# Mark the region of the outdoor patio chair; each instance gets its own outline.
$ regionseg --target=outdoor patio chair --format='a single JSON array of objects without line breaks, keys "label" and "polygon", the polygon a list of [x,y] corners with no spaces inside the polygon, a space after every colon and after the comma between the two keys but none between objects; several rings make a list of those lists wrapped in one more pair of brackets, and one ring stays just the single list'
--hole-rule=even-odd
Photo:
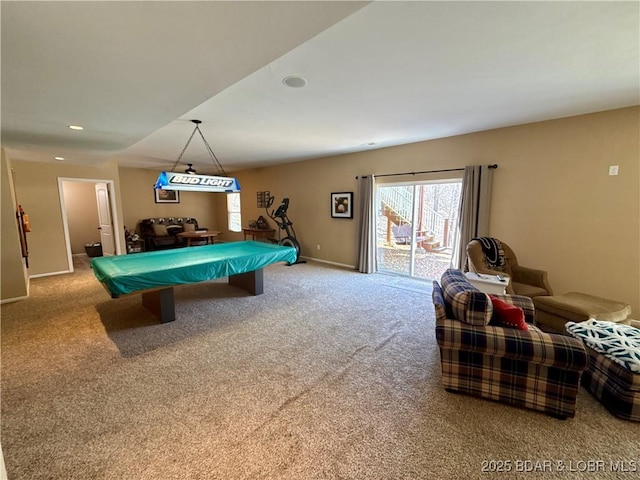
[{"label": "outdoor patio chair", "polygon": [[[412,230],[413,228],[411,224],[404,224],[402,225],[396,225],[392,226],[392,231],[394,238],[395,243],[399,245],[409,245],[412,235]],[[416,231],[416,244],[421,242],[429,239],[426,231]]]}]

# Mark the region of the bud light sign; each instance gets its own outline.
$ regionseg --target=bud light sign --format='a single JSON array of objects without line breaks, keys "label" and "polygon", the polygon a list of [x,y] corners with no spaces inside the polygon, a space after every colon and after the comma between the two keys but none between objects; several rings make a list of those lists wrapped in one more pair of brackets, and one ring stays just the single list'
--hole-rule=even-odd
[{"label": "bud light sign", "polygon": [[236,179],[231,177],[225,177],[187,174],[170,172],[161,172],[155,184],[155,189],[200,191],[209,192],[223,192],[228,193],[241,191],[239,185]]}]

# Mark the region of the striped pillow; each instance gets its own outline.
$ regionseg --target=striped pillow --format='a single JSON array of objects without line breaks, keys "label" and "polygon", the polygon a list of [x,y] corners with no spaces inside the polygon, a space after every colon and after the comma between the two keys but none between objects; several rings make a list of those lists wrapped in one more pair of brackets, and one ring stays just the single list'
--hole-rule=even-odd
[{"label": "striped pillow", "polygon": [[493,306],[490,297],[485,293],[481,292],[470,283],[461,270],[451,269],[447,269],[443,274],[441,278],[441,284],[445,301],[450,305],[455,318],[470,325],[488,325],[491,320],[493,313]]}]

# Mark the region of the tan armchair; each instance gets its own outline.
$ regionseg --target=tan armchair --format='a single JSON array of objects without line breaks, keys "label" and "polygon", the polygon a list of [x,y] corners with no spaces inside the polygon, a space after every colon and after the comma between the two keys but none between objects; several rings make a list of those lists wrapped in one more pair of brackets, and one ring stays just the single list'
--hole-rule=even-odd
[{"label": "tan armchair", "polygon": [[517,258],[512,249],[506,243],[497,240],[497,245],[501,247],[504,257],[504,265],[501,267],[497,266],[493,266],[486,256],[481,243],[478,239],[473,239],[466,247],[469,271],[483,274],[496,275],[504,275],[510,277],[510,281],[507,290],[508,294],[522,295],[530,297],[541,296],[551,296],[553,293],[548,281],[546,271],[525,267],[518,264]]}]

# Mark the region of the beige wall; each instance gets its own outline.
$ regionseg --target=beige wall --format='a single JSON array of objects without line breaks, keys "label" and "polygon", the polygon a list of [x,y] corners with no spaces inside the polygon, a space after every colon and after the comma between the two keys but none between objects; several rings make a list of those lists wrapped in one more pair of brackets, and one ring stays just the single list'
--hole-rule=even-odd
[{"label": "beige wall", "polygon": [[67,213],[67,220],[72,254],[80,254],[85,253],[85,244],[96,242],[100,242],[101,238],[98,228],[99,223],[95,184],[90,182],[68,181],[64,181],[63,186],[65,206]]},{"label": "beige wall", "polygon": [[216,210],[216,203],[225,195],[216,193],[180,191],[180,203],[176,204],[170,203],[155,203],[154,186],[159,173],[157,170],[126,168],[120,168],[120,181],[122,192],[122,203],[124,207],[124,224],[128,230],[137,229],[140,219],[159,217],[191,217],[196,218],[199,224],[212,230],[224,231],[220,227],[226,228],[226,217],[221,219]]},{"label": "beige wall", "polygon": [[[356,264],[356,220],[331,219],[329,208],[330,192],[356,191],[355,175],[376,174],[462,167],[473,164],[500,164],[494,175],[490,228],[491,234],[503,240],[514,249],[523,265],[548,270],[551,282],[556,292],[581,291],[631,303],[636,318],[640,316],[640,132],[639,109],[636,107],[489,131],[355,154],[236,172],[242,188],[243,224],[265,212],[256,208],[256,191],[270,190],[278,203],[285,195],[291,199],[289,214],[295,226],[302,249],[302,255],[348,265]],[[608,176],[608,165],[619,165],[619,176]]]},{"label": "beige wall", "polygon": [[0,226],[2,234],[0,245],[1,249],[0,280],[0,300],[5,301],[22,298],[28,294],[28,282],[26,264],[22,256],[22,251],[16,217],[17,206],[15,200],[15,192],[11,174],[11,162],[2,148],[1,155],[1,182],[0,189],[1,195],[0,214],[1,222]]},{"label": "beige wall", "polygon": [[[58,178],[75,178],[108,181],[113,181],[115,188],[114,195],[117,205],[114,216],[121,227],[122,223],[122,209],[119,201],[120,195],[117,164],[113,161],[109,161],[98,167],[93,167],[60,163],[48,163],[19,160],[14,159],[12,163],[16,174],[16,191],[25,210],[29,214],[32,231],[29,235],[30,266],[29,271],[30,276],[65,272],[69,270],[58,183]],[[124,250],[124,237],[123,232],[119,232],[121,250]]]},{"label": "beige wall", "polygon": [[[488,142],[499,142],[504,152],[497,178],[501,180],[493,196],[491,230],[513,246],[522,264],[548,269],[555,292],[580,291],[631,303],[636,319],[640,313],[640,109],[632,108],[510,129],[502,135],[495,131],[484,136]],[[608,176],[609,165],[619,165],[619,176]]]},{"label": "beige wall", "polygon": [[[269,190],[276,198],[276,206],[285,195],[291,199],[289,214],[295,226],[304,256],[347,265],[356,264],[356,220],[330,218],[330,192],[354,191],[357,199],[355,175],[378,174],[462,167],[466,165],[496,163],[500,166],[495,172],[490,226],[491,234],[507,242],[517,253],[522,264],[548,270],[551,283],[557,293],[575,290],[629,302],[635,317],[640,318],[640,109],[630,108],[465,135],[360,153],[237,172],[242,190],[243,225],[265,212],[256,206],[256,191]],[[62,227],[56,180],[57,176],[115,179],[122,225],[132,228],[141,218],[163,216],[194,216],[206,227],[223,231],[223,240],[240,240],[242,235],[226,231],[226,204],[224,195],[181,191],[181,204],[154,204],[152,186],[157,175],[156,171],[114,167],[111,162],[100,168],[13,161],[17,174],[16,189],[30,215],[34,232],[30,234],[32,257],[31,274],[60,271],[64,263]],[[619,165],[619,176],[608,176],[608,165]]]}]

